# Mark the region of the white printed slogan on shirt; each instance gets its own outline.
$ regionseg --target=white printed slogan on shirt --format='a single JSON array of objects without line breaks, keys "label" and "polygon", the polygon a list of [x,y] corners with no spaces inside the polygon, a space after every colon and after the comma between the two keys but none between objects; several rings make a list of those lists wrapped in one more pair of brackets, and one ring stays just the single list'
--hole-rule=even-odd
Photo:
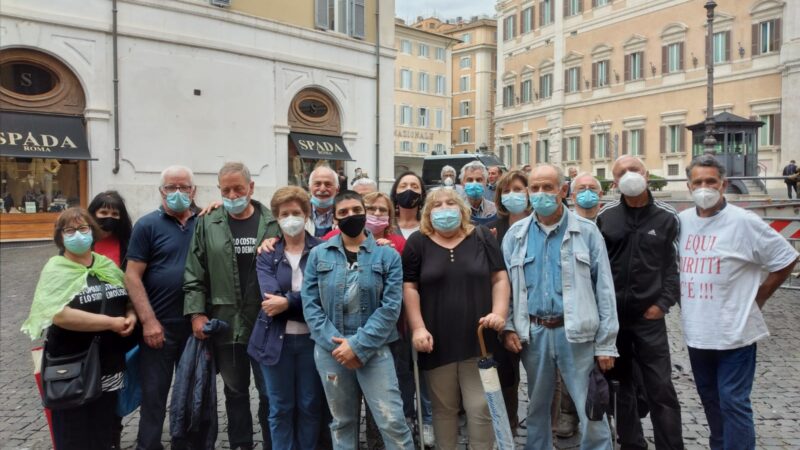
[{"label": "white printed slogan on shirt", "polygon": [[236,255],[254,254],[256,247],[256,237],[243,237],[241,238],[234,238],[234,250]]}]

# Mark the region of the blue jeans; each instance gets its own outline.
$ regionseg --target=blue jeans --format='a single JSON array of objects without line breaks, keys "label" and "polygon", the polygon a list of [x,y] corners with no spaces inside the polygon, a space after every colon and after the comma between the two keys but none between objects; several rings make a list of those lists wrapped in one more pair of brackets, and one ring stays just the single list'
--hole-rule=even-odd
[{"label": "blue jeans", "polygon": [[709,446],[713,450],[724,450],[755,449],[756,440],[750,396],[754,378],[756,359],[756,343],[751,345],[731,350],[707,350],[688,348],[689,355],[698,393],[702,402],[710,430]]},{"label": "blue jeans", "polygon": [[414,449],[411,433],[405,421],[402,402],[392,355],[388,345],[384,345],[362,367],[355,370],[347,369],[336,361],[330,353],[318,346],[314,350],[314,358],[333,419],[330,425],[334,450],[354,450],[358,448],[358,438],[359,418],[357,414],[360,408],[358,393],[360,389],[373,415],[387,450],[401,449],[410,450]]},{"label": "blue jeans", "polygon": [[[173,375],[181,356],[187,339],[191,333],[191,327],[187,319],[180,319],[176,321],[165,321],[161,323],[164,335],[164,342],[162,348],[156,349],[150,347],[140,339],[140,368],[139,373],[142,392],[142,399],[136,450],[163,450],[161,439],[166,410],[168,393],[172,382]],[[181,443],[172,441],[172,448],[181,448]]]},{"label": "blue jeans", "polygon": [[522,346],[521,358],[527,373],[529,402],[527,422],[527,435],[526,450],[553,449],[551,425],[551,404],[554,393],[557,367],[560,371],[565,385],[576,406],[580,424],[582,450],[610,450],[612,446],[609,426],[605,417],[600,421],[589,421],[586,416],[584,405],[587,397],[589,375],[594,365],[594,346],[593,342],[579,343],[569,343],[566,338],[564,327],[549,329],[539,325],[532,324],[530,330],[530,341]]},{"label": "blue jeans", "polygon": [[285,333],[280,359],[275,365],[261,365],[269,401],[269,424],[271,432],[273,450],[316,450],[319,432],[322,403],[322,389],[314,361],[314,343],[308,334],[294,335]]}]

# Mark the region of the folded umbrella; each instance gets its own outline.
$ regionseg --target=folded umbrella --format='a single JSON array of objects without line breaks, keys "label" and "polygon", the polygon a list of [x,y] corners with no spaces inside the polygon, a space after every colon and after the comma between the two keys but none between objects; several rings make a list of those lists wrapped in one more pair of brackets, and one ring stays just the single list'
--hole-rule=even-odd
[{"label": "folded umbrella", "polygon": [[486,396],[495,435],[497,450],[514,450],[514,443],[500,383],[497,371],[497,363],[492,356],[487,353],[483,334],[484,326],[479,325],[477,332],[481,353],[481,357],[478,362],[479,372],[484,391]]}]

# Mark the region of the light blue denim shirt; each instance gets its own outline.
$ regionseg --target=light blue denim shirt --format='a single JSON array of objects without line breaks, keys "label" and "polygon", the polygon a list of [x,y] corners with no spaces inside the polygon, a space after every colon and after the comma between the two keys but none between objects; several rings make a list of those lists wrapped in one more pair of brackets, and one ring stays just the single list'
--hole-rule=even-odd
[{"label": "light blue denim shirt", "polygon": [[[594,342],[596,356],[618,356],[615,343],[619,326],[617,316],[613,280],[604,240],[595,224],[564,209],[566,228],[560,249],[563,306],[566,338],[571,342]],[[530,334],[530,321],[524,265],[526,259],[528,234],[533,218],[533,214],[512,225],[504,237],[502,248],[512,287],[512,299],[509,319],[505,330],[516,332],[523,343],[529,342]]]},{"label": "light blue denim shirt", "polygon": [[355,334],[348,336],[344,335],[344,305],[346,301],[347,261],[340,234],[312,249],[309,255],[304,274],[304,281],[301,292],[304,315],[315,343],[330,353],[339,345],[332,341],[332,337],[346,337],[351,348],[362,363],[366,364],[378,349],[398,338],[396,325],[399,317],[402,301],[402,266],[399,254],[390,246],[377,246],[373,237],[367,231],[368,237],[360,246],[358,257],[360,308],[360,325]]},{"label": "light blue denim shirt", "polygon": [[525,280],[528,293],[528,313],[541,318],[557,317],[563,315],[562,279],[560,249],[566,231],[567,215],[562,215],[561,219],[550,232],[545,231],[541,226],[535,214],[532,214],[533,219],[530,224],[527,240],[527,248],[524,263]]}]

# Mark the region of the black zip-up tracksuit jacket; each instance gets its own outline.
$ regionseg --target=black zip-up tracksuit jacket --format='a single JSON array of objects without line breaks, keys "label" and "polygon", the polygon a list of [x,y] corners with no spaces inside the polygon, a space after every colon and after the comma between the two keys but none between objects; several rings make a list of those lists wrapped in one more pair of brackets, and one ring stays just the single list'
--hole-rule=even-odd
[{"label": "black zip-up tracksuit jacket", "polygon": [[624,195],[617,201],[607,204],[599,213],[596,223],[605,240],[614,280],[618,313],[620,319],[641,317],[650,306],[657,305],[666,313],[680,299],[680,285],[678,252],[679,222],[677,212],[672,206],[654,199],[648,190],[649,203],[642,208],[630,208],[624,201]]}]

